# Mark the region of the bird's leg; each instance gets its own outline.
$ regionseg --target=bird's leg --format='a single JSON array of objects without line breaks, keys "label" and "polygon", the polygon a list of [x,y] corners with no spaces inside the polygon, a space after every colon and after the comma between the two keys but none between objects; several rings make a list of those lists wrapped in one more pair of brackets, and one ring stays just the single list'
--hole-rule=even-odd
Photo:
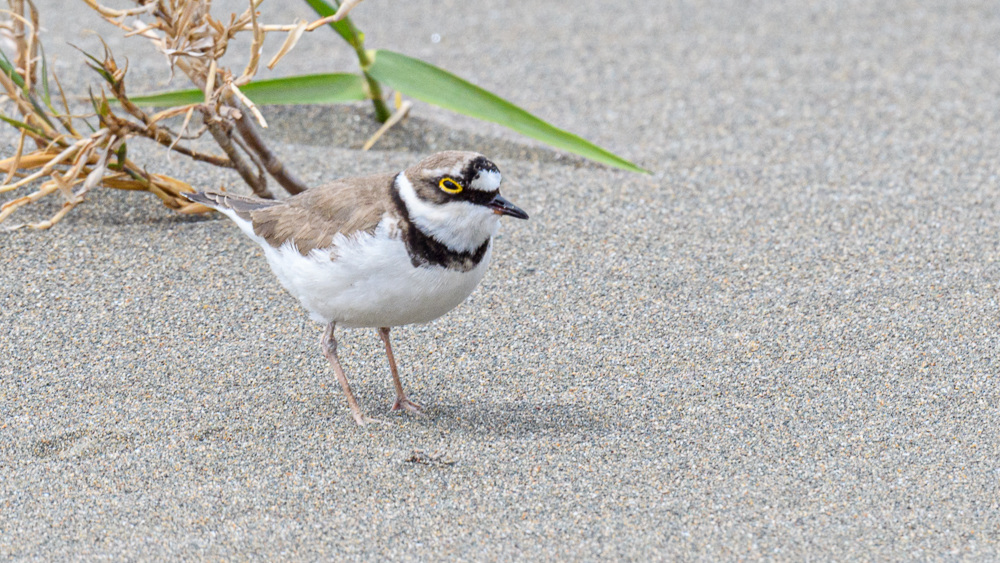
[{"label": "bird's leg", "polygon": [[390,343],[390,327],[380,327],[379,334],[385,346],[386,353],[389,361],[391,372],[396,393],[396,398],[391,410],[394,411],[402,409],[414,414],[422,415],[422,407],[408,399],[403,390],[398,374],[397,367]]},{"label": "bird's leg", "polygon": [[345,373],[339,361],[337,354],[337,343],[334,337],[335,322],[329,323],[321,340],[321,345],[324,355],[329,361],[335,372],[336,376],[342,387],[352,412],[353,418],[359,426],[379,421],[363,415],[351,389]]}]

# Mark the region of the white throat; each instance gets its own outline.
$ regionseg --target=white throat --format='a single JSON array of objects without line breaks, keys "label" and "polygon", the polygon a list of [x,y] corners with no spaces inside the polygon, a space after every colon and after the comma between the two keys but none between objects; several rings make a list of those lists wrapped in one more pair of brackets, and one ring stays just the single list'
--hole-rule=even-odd
[{"label": "white throat", "polygon": [[463,201],[457,201],[440,204],[429,203],[420,198],[406,174],[401,172],[396,178],[396,188],[408,211],[411,221],[426,234],[444,244],[452,250],[460,252],[471,252],[477,249],[488,239],[495,234],[499,224],[499,218],[490,208]]}]

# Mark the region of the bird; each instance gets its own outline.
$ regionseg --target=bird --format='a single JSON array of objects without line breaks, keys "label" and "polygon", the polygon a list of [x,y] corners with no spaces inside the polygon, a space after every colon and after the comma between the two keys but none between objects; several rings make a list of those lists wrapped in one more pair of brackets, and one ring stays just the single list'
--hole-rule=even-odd
[{"label": "bird", "polygon": [[401,172],[339,179],[278,201],[211,190],[186,193],[187,199],[221,212],[235,223],[243,233],[260,246],[269,265],[283,287],[307,310],[311,319],[327,326],[319,344],[340,383],[355,422],[360,426],[379,421],[362,413],[337,354],[336,328],[376,328],[384,345],[396,396],[391,409],[422,416],[423,407],[408,398],[402,386],[390,340],[392,327],[431,322],[463,303],[483,278],[491,259],[494,238],[502,216],[528,220],[527,213],[500,195],[502,176],[498,167],[482,154],[465,151],[436,152]]}]

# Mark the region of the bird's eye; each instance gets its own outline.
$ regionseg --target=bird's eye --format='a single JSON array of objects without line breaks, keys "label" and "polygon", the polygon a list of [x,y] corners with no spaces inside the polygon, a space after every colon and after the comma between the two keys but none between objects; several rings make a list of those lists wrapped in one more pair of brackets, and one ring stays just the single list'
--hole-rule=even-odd
[{"label": "bird's eye", "polygon": [[451,194],[457,194],[461,192],[463,188],[460,184],[451,178],[447,177],[441,179],[439,183],[439,187],[444,191]]}]

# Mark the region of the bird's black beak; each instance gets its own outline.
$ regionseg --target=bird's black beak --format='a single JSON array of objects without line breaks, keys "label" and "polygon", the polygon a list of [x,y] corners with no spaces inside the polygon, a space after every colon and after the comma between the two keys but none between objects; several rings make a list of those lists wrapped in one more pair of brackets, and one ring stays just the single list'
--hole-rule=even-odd
[{"label": "bird's black beak", "polygon": [[486,205],[499,215],[507,215],[521,219],[528,219],[528,214],[498,194]]}]

